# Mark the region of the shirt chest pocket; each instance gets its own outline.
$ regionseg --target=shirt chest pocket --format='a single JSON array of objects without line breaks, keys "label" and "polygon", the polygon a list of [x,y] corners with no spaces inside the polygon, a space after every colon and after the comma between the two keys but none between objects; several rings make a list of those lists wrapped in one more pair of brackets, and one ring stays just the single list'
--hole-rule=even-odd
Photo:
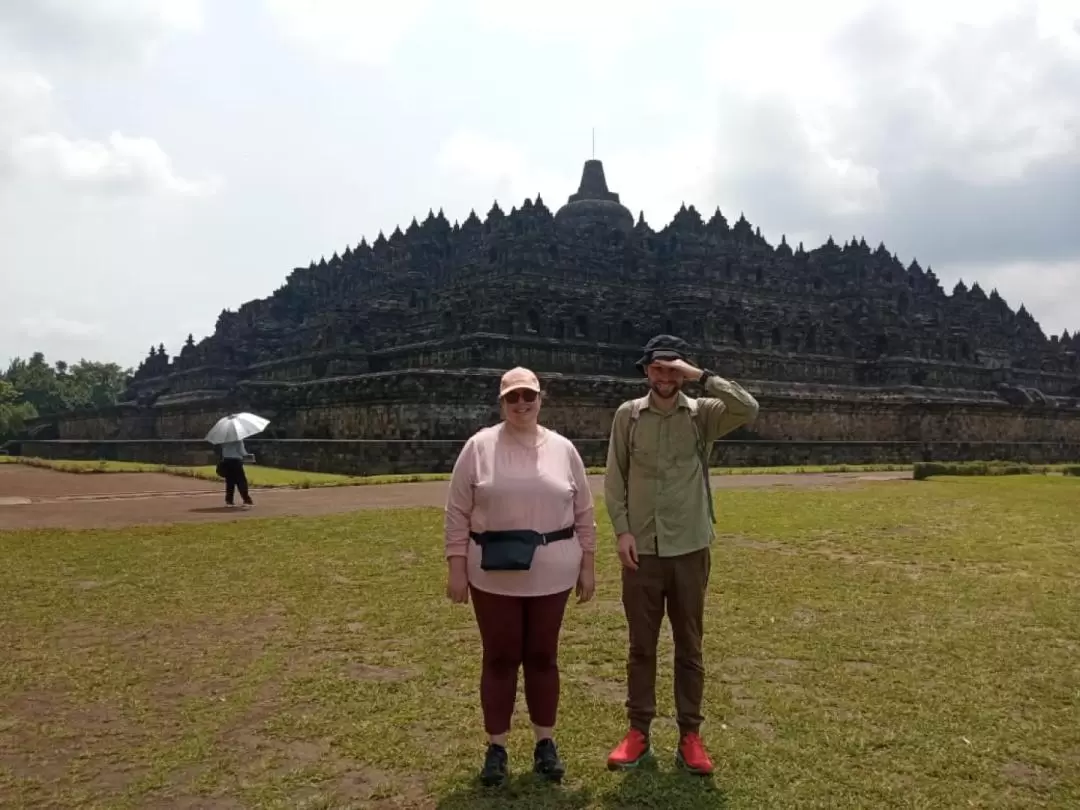
[{"label": "shirt chest pocket", "polygon": [[677,413],[665,418],[652,420],[638,426],[631,449],[631,456],[633,463],[649,471],[654,471],[661,467],[678,466],[685,463],[697,464],[698,449],[695,431],[686,414]]},{"label": "shirt chest pocket", "polygon": [[633,429],[630,445],[630,457],[632,464],[649,472],[655,471],[658,465],[659,453],[659,446],[662,440],[660,426],[654,422],[650,423],[639,423]]},{"label": "shirt chest pocket", "polygon": [[693,426],[687,417],[672,419],[668,431],[668,438],[665,443],[671,456],[679,460],[696,459],[699,451],[697,437]]}]

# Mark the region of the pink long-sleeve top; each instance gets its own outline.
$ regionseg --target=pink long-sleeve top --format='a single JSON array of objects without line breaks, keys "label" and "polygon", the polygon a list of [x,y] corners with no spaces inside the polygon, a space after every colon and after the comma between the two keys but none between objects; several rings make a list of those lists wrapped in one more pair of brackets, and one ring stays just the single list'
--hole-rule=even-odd
[{"label": "pink long-sleeve top", "polygon": [[[551,594],[574,588],[579,575],[583,552],[595,552],[596,534],[593,498],[582,459],[573,444],[560,434],[543,427],[536,447],[526,446],[501,424],[478,431],[466,442],[453,468],[445,510],[445,556],[466,556],[469,584],[480,590],[500,595],[535,596]],[[576,536],[538,547],[529,571],[485,571],[480,568],[481,551],[469,532],[528,529],[546,533],[573,526]]]}]

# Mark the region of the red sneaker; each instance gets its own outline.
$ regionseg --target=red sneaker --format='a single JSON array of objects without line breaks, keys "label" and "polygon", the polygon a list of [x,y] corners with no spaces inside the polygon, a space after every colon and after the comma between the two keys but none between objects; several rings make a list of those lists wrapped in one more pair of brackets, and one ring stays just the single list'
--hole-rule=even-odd
[{"label": "red sneaker", "polygon": [[713,764],[706,750],[700,737],[697,733],[687,733],[680,741],[676,755],[676,761],[679,766],[694,774],[701,775],[707,775],[713,773]]},{"label": "red sneaker", "polygon": [[631,729],[608,757],[607,765],[609,770],[621,770],[635,767],[652,757],[652,749],[648,738],[639,729]]}]

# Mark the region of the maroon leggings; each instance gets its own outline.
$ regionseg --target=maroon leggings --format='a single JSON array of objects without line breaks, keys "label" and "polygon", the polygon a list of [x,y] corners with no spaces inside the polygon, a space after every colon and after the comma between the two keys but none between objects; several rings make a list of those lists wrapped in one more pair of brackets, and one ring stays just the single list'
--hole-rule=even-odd
[{"label": "maroon leggings", "polygon": [[517,597],[492,594],[470,587],[472,602],[483,644],[483,657],[480,693],[486,734],[497,735],[509,732],[516,699],[518,669],[523,668],[526,701],[532,724],[543,727],[554,727],[559,700],[560,684],[557,660],[559,635],[570,591],[535,597]]}]

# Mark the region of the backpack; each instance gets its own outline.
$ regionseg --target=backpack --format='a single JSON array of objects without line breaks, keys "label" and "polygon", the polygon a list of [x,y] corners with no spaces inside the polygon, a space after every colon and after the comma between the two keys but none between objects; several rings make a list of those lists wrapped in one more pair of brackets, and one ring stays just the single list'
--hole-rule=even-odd
[{"label": "backpack", "polygon": [[[712,497],[708,463],[709,454],[704,442],[698,422],[698,404],[696,400],[689,398],[689,419],[694,432],[696,448],[701,466],[710,519],[714,525],[716,521],[715,511]],[[635,432],[641,412],[646,403],[646,398],[640,398],[631,401],[628,443],[628,456],[633,454]]]}]

